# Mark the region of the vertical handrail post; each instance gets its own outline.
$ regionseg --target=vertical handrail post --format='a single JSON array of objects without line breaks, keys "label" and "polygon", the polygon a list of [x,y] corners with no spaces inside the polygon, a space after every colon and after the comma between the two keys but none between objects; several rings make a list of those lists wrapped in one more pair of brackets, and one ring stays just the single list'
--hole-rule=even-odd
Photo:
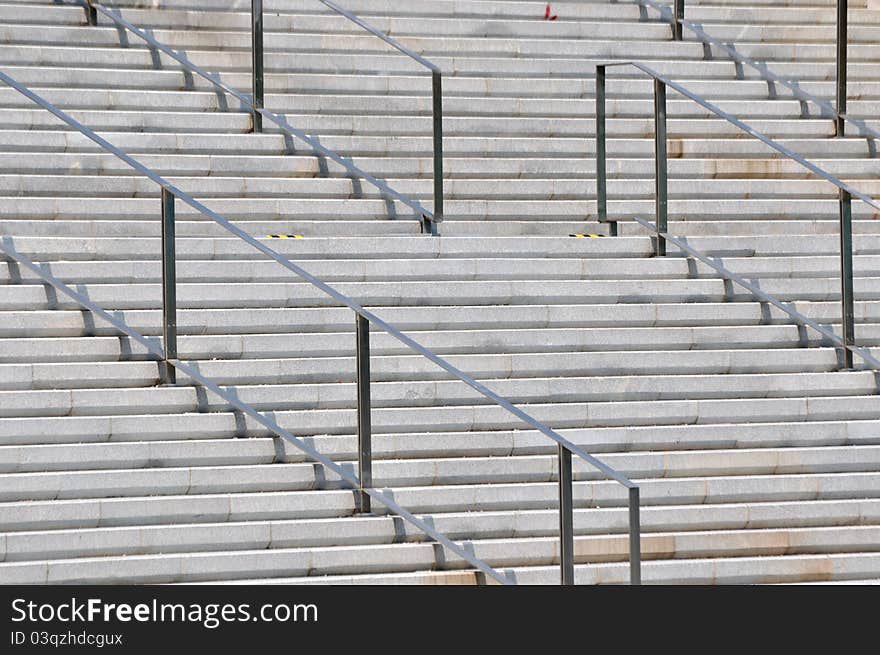
[{"label": "vertical handrail post", "polygon": [[442,72],[435,69],[432,73],[432,103],[433,125],[433,153],[434,201],[433,209],[434,213],[433,219],[428,226],[430,235],[438,235],[437,226],[443,220],[444,208],[444,193],[443,144],[443,121],[442,98]]},{"label": "vertical handrail post", "polygon": [[595,102],[596,124],[596,174],[597,196],[597,214],[599,223],[609,222],[609,236],[618,236],[618,226],[616,221],[608,221],[607,216],[607,161],[606,138],[606,65],[596,65],[596,98]]},{"label": "vertical handrail post", "polygon": [[558,444],[558,453],[559,509],[560,533],[560,571],[561,585],[574,585],[574,547],[572,477],[572,453],[564,445]]},{"label": "vertical handrail post", "polygon": [[630,564],[630,585],[641,585],[641,554],[640,531],[640,490],[638,486],[629,487],[629,540],[630,552],[629,556]]},{"label": "vertical handrail post", "polygon": [[251,0],[252,38],[252,79],[253,109],[252,114],[253,132],[258,133],[263,132],[262,117],[259,110],[264,107],[264,59],[263,36],[263,0]]},{"label": "vertical handrail post", "polygon": [[160,365],[160,376],[164,384],[176,384],[176,372],[174,366],[167,361],[178,358],[177,340],[176,295],[176,255],[175,232],[175,195],[163,186],[161,193],[161,208],[162,268],[162,285],[163,351],[164,358]]},{"label": "vertical handrail post", "polygon": [[662,235],[668,231],[668,171],[667,148],[666,105],[666,84],[655,78],[654,83],[654,113],[655,135],[655,217],[657,233],[655,252],[656,256],[666,256],[666,240]]},{"label": "vertical handrail post", "polygon": [[674,11],[672,28],[673,30],[673,39],[677,41],[681,41],[683,37],[682,22],[685,16],[685,0],[674,0]]},{"label": "vertical handrail post", "polygon": [[92,5],[91,0],[86,0],[83,6],[86,16],[88,26],[97,26],[98,22],[97,15],[97,11]]},{"label": "vertical handrail post", "polygon": [[845,136],[845,116],[847,109],[847,75],[848,33],[848,0],[837,0],[837,20],[836,61],[836,101],[835,134],[839,138]]},{"label": "vertical handrail post", "polygon": [[[840,242],[841,291],[842,309],[842,329],[844,344],[850,346],[855,346],[854,305],[852,214],[852,205],[851,194],[840,188],[839,195]],[[853,352],[848,348],[843,348],[843,367],[850,370],[853,366]]]},{"label": "vertical handrail post", "polygon": [[356,314],[356,369],[357,403],[358,457],[358,472],[359,488],[357,492],[357,512],[362,513],[371,513],[371,498],[364,490],[372,487],[371,415],[370,370],[370,328],[369,321],[359,314]]}]

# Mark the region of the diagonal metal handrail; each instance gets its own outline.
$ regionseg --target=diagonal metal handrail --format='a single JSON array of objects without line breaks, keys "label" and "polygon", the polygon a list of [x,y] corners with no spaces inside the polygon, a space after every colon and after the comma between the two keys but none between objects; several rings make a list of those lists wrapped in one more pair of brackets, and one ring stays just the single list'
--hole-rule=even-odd
[{"label": "diagonal metal handrail", "polygon": [[331,0],[317,0],[330,9],[369,32],[400,52],[411,58],[431,72],[432,78],[433,157],[434,197],[434,218],[432,226],[442,221],[444,212],[443,204],[444,200],[443,177],[443,121],[442,98],[442,70],[432,62],[365,21],[353,13],[343,8]]},{"label": "diagonal metal handrail", "polygon": [[[367,494],[403,518],[498,582],[508,584],[510,580],[467,551],[403,508],[388,494],[373,488],[363,488],[357,477],[304,441],[295,437],[273,420],[242,401],[235,394],[221,388],[206,377],[195,367],[178,359],[168,359],[167,351],[101,308],[84,295],[74,290],[16,250],[9,237],[4,237],[0,244],[1,251],[27,268],[46,282],[141,345],[161,362],[165,362],[213,392],[237,409],[298,448],[310,457],[334,472],[361,492]],[[157,184],[162,190],[181,200],[305,279],[338,301],[371,317],[377,323],[387,325],[342,294],[255,239],[181,190],[56,107],[0,71],[0,80],[24,95]]]},{"label": "diagonal metal handrail", "polygon": [[[783,302],[725,266],[718,260],[695,248],[684,239],[664,231],[661,237],[690,256],[708,266],[725,278],[744,288],[762,301],[775,307],[786,314],[797,323],[814,330],[840,348],[849,350],[860,357],[873,369],[880,370],[880,360],[871,353],[868,349],[848,344],[831,329],[793,308],[792,304]],[[657,225],[639,216],[633,216],[634,220],[643,227],[652,232],[657,233]]]},{"label": "diagonal metal handrail", "polygon": [[859,130],[859,135],[873,140],[880,139],[880,131],[871,127],[864,121],[839,112],[831,102],[808,92],[801,88],[798,84],[771,71],[768,66],[740,53],[731,45],[707,33],[699,24],[675,14],[677,10],[683,14],[682,0],[676,0],[674,9],[653,0],[634,0],[638,5],[656,10],[663,19],[672,25],[674,39],[681,40],[681,27],[688,28],[703,44],[720,49],[733,60],[758,72],[763,80],[784,86],[799,100],[817,105],[834,120],[838,130],[842,132],[839,124],[846,122],[855,126]]},{"label": "diagonal metal handrail", "polygon": [[[666,116],[666,88],[670,88],[719,117],[838,188],[839,201],[841,281],[841,311],[843,338],[837,337],[814,321],[804,322],[805,317],[799,313],[790,315],[839,344],[843,349],[843,368],[853,368],[853,354],[873,360],[872,356],[856,346],[855,337],[853,273],[852,218],[852,198],[856,197],[875,209],[880,211],[880,202],[841,180],[829,172],[803,157],[692,91],[642,63],[629,61],[596,65],[597,173],[597,195],[600,221],[609,222],[611,235],[617,235],[616,221],[607,218],[607,193],[605,123],[605,98],[606,68],[612,66],[632,66],[654,79],[655,200],[655,253],[659,256],[666,255],[668,228],[668,176]],[[744,279],[730,277],[732,281],[743,285]],[[786,311],[781,303],[774,299],[772,304]],[[749,290],[755,292],[756,286],[750,285]]]},{"label": "diagonal metal handrail", "polygon": [[[0,70],[0,80],[151,180],[162,189],[163,265],[163,330],[164,350],[158,352],[153,345],[150,351],[161,355],[161,361],[170,369],[168,379],[173,382],[175,368],[200,381],[206,381],[206,387],[217,393],[221,389],[180,361],[176,356],[176,317],[174,227],[174,200],[179,199],[246,243],[306,281],[357,315],[359,471],[363,474],[356,477],[342,471],[343,478],[355,484],[361,495],[361,509],[369,511],[368,497],[372,497],[388,507],[389,497],[371,487],[369,340],[369,325],[375,326],[438,366],[529,426],[545,435],[558,445],[559,471],[561,550],[561,577],[564,584],[574,584],[574,547],[571,455],[576,455],[610,479],[619,483],[628,490],[630,558],[630,580],[632,584],[641,584],[640,522],[640,487],[628,478],[588,453],[578,446],[382,319],[189,195],[48,101]],[[464,559],[500,582],[508,579],[443,536],[438,540]],[[298,447],[302,444],[272,421],[241,403],[240,409]],[[78,302],[86,299],[56,280],[66,288],[58,288]],[[325,458],[320,461],[339,473],[332,461]],[[424,523],[413,523],[422,530]],[[30,270],[42,275],[38,268]],[[401,514],[405,519],[413,515]],[[303,449],[310,454],[316,451]],[[104,312],[101,316],[112,318]]]},{"label": "diagonal metal handrail", "polygon": [[410,208],[419,216],[424,231],[433,234],[437,234],[437,223],[442,222],[442,214],[437,215],[419,202],[395,190],[385,181],[375,177],[358,166],[349,158],[344,157],[323,145],[320,140],[291,125],[283,116],[272,112],[256,103],[253,96],[242,93],[223,81],[219,77],[202,68],[123,17],[120,12],[111,10],[102,4],[91,0],[76,0],[90,16],[89,21],[92,25],[92,15],[96,22],[98,13],[108,18],[121,28],[129,31],[155,49],[176,61],[186,69],[208,81],[217,89],[233,97],[250,110],[255,118],[259,117],[267,119],[283,132],[300,140],[307,144],[315,151],[333,161],[355,176],[363,179],[381,191],[385,195],[398,201]]},{"label": "diagonal metal handrail", "polygon": [[[510,578],[491,567],[462,546],[451,540],[431,526],[429,522],[416,516],[397,503],[389,493],[373,488],[362,489],[356,476],[303,440],[298,438],[282,427],[273,419],[240,400],[235,393],[221,387],[205,376],[194,365],[176,359],[169,361],[174,367],[221,398],[231,406],[251,418],[271,432],[298,448],[310,458],[335,473],[342,479],[380,503],[393,513],[400,516],[430,537],[493,579],[502,584],[514,584]],[[144,347],[149,353],[162,361],[165,355],[162,349],[153,341],[140,334],[81,294],[59,280],[46,270],[15,249],[12,239],[4,236],[0,241],[0,249],[6,256],[24,266],[45,282]]]}]

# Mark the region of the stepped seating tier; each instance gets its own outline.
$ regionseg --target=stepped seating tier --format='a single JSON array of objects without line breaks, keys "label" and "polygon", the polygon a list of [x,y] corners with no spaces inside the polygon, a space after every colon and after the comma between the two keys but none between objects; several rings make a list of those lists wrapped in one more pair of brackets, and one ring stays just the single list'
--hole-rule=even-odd
[{"label": "stepped seating tier", "polygon": [[[278,129],[252,135],[248,109],[104,18],[88,28],[82,8],[41,0],[1,0],[0,68],[151,168],[641,485],[643,579],[648,583],[875,582],[880,579],[880,421],[875,370],[841,370],[841,353],[823,338],[678,252],[653,258],[652,236],[630,219],[654,216],[652,81],[626,67],[608,69],[609,215],[620,220],[620,237],[572,238],[574,234],[609,234],[597,216],[594,65],[604,61],[642,60],[871,196],[879,192],[876,144],[858,135],[836,139],[830,118],[692,38],[672,43],[669,26],[635,3],[553,2],[559,21],[542,21],[545,3],[517,0],[410,2],[347,0],[344,6],[438,64],[444,72],[445,220],[438,238],[422,235],[411,211]],[[181,374],[175,386],[163,386],[154,357],[13,262],[0,273],[0,583],[100,583],[483,584],[483,576],[379,505],[370,516],[356,515],[356,494],[342,480]],[[556,445],[385,334],[372,334],[374,485],[522,585],[559,582]],[[347,469],[357,471],[355,327],[351,313],[185,206],[177,203],[179,356]],[[160,202],[157,187],[10,88],[0,88],[0,238],[151,340],[161,336]],[[798,310],[840,332],[837,190],[684,98],[669,92],[670,230]],[[432,203],[431,82],[418,65],[312,0],[273,0],[266,12],[266,107],[426,208]],[[821,98],[834,94],[834,2],[811,0],[796,8],[770,0],[688,1],[688,19]],[[117,0],[108,6],[238,90],[250,88],[249,3],[244,0]],[[627,582],[628,528],[625,490],[574,458],[575,581],[582,584]],[[873,211],[854,203],[855,312],[859,344],[880,349],[880,230]],[[880,109],[880,13],[860,1],[850,4],[850,114],[871,117]]]}]

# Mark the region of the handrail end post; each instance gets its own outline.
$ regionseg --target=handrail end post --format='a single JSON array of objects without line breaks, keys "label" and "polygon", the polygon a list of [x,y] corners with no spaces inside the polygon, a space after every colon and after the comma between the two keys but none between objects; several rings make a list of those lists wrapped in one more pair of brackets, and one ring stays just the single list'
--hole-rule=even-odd
[{"label": "handrail end post", "polygon": [[641,557],[640,512],[640,490],[638,486],[633,486],[629,488],[629,542],[630,580],[630,584],[636,586],[641,585]]},{"label": "handrail end post", "polygon": [[432,69],[432,105],[433,127],[433,166],[434,188],[434,205],[433,212],[436,220],[431,223],[441,222],[444,212],[444,178],[443,155],[443,131],[442,72],[438,69]]},{"label": "handrail end post", "polygon": [[685,9],[685,0],[675,0],[674,5],[674,12],[672,22],[673,39],[680,42],[683,38],[683,34],[682,23],[684,19]]},{"label": "handrail end post", "polygon": [[83,7],[85,13],[88,26],[97,26],[98,24],[97,10],[92,4],[91,0],[84,0]]},{"label": "handrail end post", "polygon": [[855,346],[854,303],[853,258],[852,207],[852,201],[851,194],[844,189],[839,189],[840,254],[842,334],[844,344],[843,353],[843,369],[853,369],[853,353],[851,347]]},{"label": "handrail end post", "polygon": [[360,314],[356,314],[356,370],[357,404],[358,460],[358,477],[359,487],[356,493],[356,513],[367,514],[371,512],[371,499],[366,490],[372,487],[371,411],[370,366],[370,322]]},{"label": "handrail end post", "polygon": [[560,581],[562,586],[570,586],[575,584],[574,575],[574,543],[572,487],[573,483],[572,468],[572,452],[562,444],[558,444],[559,519],[560,523]]},{"label": "handrail end post", "polygon": [[439,231],[438,222],[434,216],[430,216],[424,213],[421,218],[421,233],[433,236],[439,236]]},{"label": "handrail end post", "polygon": [[607,210],[607,149],[606,126],[606,65],[596,64],[595,90],[596,138],[595,150],[596,154],[596,183],[597,219],[599,223],[609,223],[609,236],[617,236],[617,221],[608,221]]},{"label": "handrail end post", "polygon": [[252,122],[253,133],[263,133],[263,122],[260,110],[264,108],[264,60],[263,17],[263,0],[251,0],[252,62],[252,91],[253,95]]},{"label": "handrail end post", "polygon": [[176,370],[168,361],[178,357],[177,340],[176,293],[175,195],[166,188],[162,186],[161,195],[161,210],[162,270],[163,359],[160,365],[160,376],[164,384],[172,385],[176,383]]},{"label": "handrail end post", "polygon": [[847,110],[848,80],[847,72],[848,58],[848,0],[837,0],[836,33],[836,95],[835,118],[835,137],[845,137],[845,115]]},{"label": "handrail end post", "polygon": [[668,230],[668,174],[666,104],[666,84],[659,79],[654,78],[654,112],[655,134],[655,203],[656,237],[655,252],[656,256],[666,256],[667,246],[665,236]]}]

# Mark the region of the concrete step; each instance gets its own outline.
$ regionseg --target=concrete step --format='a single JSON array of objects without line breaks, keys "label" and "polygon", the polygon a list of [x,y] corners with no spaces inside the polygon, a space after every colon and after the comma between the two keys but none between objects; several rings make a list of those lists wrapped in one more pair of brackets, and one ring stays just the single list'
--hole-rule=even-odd
[{"label": "concrete step", "polygon": [[[695,399],[805,398],[838,395],[842,397],[867,395],[877,392],[877,384],[871,371],[846,373],[649,377],[645,375],[554,378],[536,376],[523,380],[481,380],[513,403],[537,403],[551,395],[557,403],[656,401],[660,400]],[[150,414],[229,410],[227,403],[215,398],[208,399],[196,388],[152,387],[154,388],[0,391],[0,417],[26,417]],[[258,410],[313,410],[351,408],[355,407],[356,389],[354,383],[335,383],[282,384],[236,387],[237,397]],[[372,385],[373,408],[454,406],[479,403],[483,397],[457,381],[408,381],[402,382],[379,382]]]},{"label": "concrete step", "polygon": [[[327,519],[301,519],[253,522],[105,528],[5,533],[5,562],[30,561],[40,558],[128,556],[169,552],[206,552],[226,549],[289,548],[315,547],[343,541],[350,545],[389,543],[393,541],[421,542],[425,537],[391,517],[364,516]],[[767,503],[760,506],[741,505],[661,506],[646,507],[642,514],[642,530],[646,533],[670,531],[787,529],[825,527],[827,521],[840,526],[871,525],[877,522],[877,500],[858,500]],[[434,516],[436,528],[452,538],[465,539],[476,533],[482,538],[554,537],[558,530],[558,513],[554,510],[530,510],[521,512],[440,513]],[[574,512],[575,532],[580,535],[620,533],[625,526],[625,509],[580,509]]]},{"label": "concrete step", "polygon": [[[623,351],[749,349],[756,348],[801,348],[825,345],[824,339],[809,334],[795,326],[773,326],[616,328],[520,330],[451,330],[443,332],[409,330],[408,335],[438,354],[521,353]],[[354,356],[354,333],[300,333],[182,336],[179,342],[180,356],[185,359],[243,358],[254,359],[299,357],[305,348],[314,356],[327,357]],[[23,338],[4,339],[0,357],[2,363],[33,362],[77,362],[134,360],[153,359],[143,347],[118,336],[101,337]],[[409,349],[396,343],[392,338],[375,335],[371,350],[377,355],[411,354]],[[863,347],[880,344],[880,334],[873,324],[859,326],[859,342]],[[839,330],[839,325],[831,324],[829,328]]]},{"label": "concrete step", "polygon": [[[318,491],[269,491],[254,493],[205,494],[152,497],[108,498],[7,502],[0,504],[5,529],[9,532],[65,529],[203,523],[329,518],[350,515],[354,509],[354,495],[351,490],[326,490]],[[646,479],[641,482],[644,508],[657,505],[671,506],[728,503],[734,504],[832,500],[876,499],[877,493],[862,491],[877,482],[878,473],[857,473],[802,474],[758,476],[721,476],[667,479]],[[548,483],[483,484],[400,488],[394,491],[396,501],[416,512],[436,511],[441,507],[443,512],[514,511],[554,508],[557,502],[558,484]],[[619,485],[601,481],[579,481],[573,486],[576,508],[626,508]],[[618,519],[617,529],[625,533],[625,524]]]},{"label": "concrete step", "polygon": [[[772,422],[786,421],[801,422],[869,419],[877,409],[877,395],[851,395],[844,404],[833,396],[774,398],[752,398],[610,402],[518,403],[525,412],[559,430],[589,427],[611,427],[625,425],[663,425]],[[7,445],[118,440],[165,440],[175,438],[201,438],[235,435],[265,435],[267,431],[252,421],[228,412],[190,413],[170,413],[163,414],[132,414],[30,418],[8,418],[0,428]],[[373,414],[375,432],[402,433],[437,431],[508,430],[520,427],[520,423],[510,414],[493,405],[461,405],[450,406],[375,408]],[[348,409],[301,409],[272,412],[276,421],[284,428],[303,435],[349,434],[355,429],[355,411]]]},{"label": "concrete step", "polygon": [[[124,467],[155,467],[210,466],[307,462],[305,455],[293,445],[266,436],[232,440],[226,435],[189,438],[185,435],[175,435],[173,440],[111,441],[69,444],[13,445],[0,447],[4,472],[80,470],[100,470]],[[868,419],[856,421],[812,421],[807,432],[797,423],[767,423],[659,426],[575,429],[566,431],[567,437],[593,453],[686,450],[824,448],[880,445],[880,432],[875,421]],[[524,431],[475,431],[410,434],[374,434],[374,454],[377,459],[443,458],[454,452],[467,457],[506,457],[511,455],[554,454],[555,446],[540,433]],[[322,451],[340,461],[350,461],[357,456],[356,436],[351,434],[321,437]]]},{"label": "concrete step", "polygon": [[[583,375],[618,375],[637,370],[643,374],[667,375],[784,373],[789,372],[829,372],[839,369],[838,353],[829,348],[744,350],[660,351],[644,353],[598,352],[495,355],[449,355],[448,361],[475,376],[519,379],[538,374],[553,374],[560,377]],[[1,365],[3,390],[120,388],[130,386],[152,386],[158,382],[157,364],[152,362],[92,362],[87,365],[58,363],[46,364],[27,363]],[[320,383],[354,380],[354,364],[348,357],[301,357],[286,359],[211,360],[199,362],[199,369],[206,375],[221,384]],[[441,379],[446,375],[418,355],[394,357],[371,357],[371,379],[376,382],[389,381]],[[181,373],[178,382],[184,385],[189,378]]]},{"label": "concrete step", "polygon": [[[276,464],[240,465],[147,468],[124,468],[97,470],[0,473],[0,502],[70,499],[211,494],[350,488],[332,472],[325,476],[311,464]],[[629,454],[603,454],[603,461],[628,477],[647,479],[681,479],[695,477],[746,475],[786,475],[804,473],[866,473],[880,471],[880,446],[856,447],[770,450],[699,451]],[[442,459],[377,460],[373,466],[376,486],[400,488],[412,486],[548,482],[556,479],[556,458],[552,456],[523,456],[499,458],[467,458],[450,456]],[[586,463],[580,461],[575,467],[575,480],[598,480],[602,475]],[[347,467],[356,467],[356,462],[346,462]]]},{"label": "concrete step", "polygon": [[[367,259],[360,253],[349,253],[331,261],[311,260],[307,267],[310,273],[326,281],[366,282],[403,281],[574,280],[643,280],[717,278],[717,272],[701,262],[677,257],[653,258],[595,258],[591,256],[554,257],[551,267],[538,251],[530,256],[518,253],[508,258],[500,257],[420,258],[402,255],[395,259]],[[57,278],[68,283],[137,284],[161,282],[161,264],[152,258],[126,261],[70,261],[60,260],[40,262]],[[281,282],[290,280],[290,273],[271,261],[203,260],[187,259],[177,263],[177,283]],[[828,278],[838,275],[839,258],[831,256],[796,257],[743,257],[726,257],[723,264],[742,275],[758,278]],[[860,255],[853,258],[855,276],[860,278],[880,276],[880,255]],[[27,268],[18,271],[0,270],[0,285],[40,283],[40,278]],[[873,316],[870,306],[862,306],[861,316]],[[675,310],[685,313],[699,310],[682,305]],[[596,316],[580,316],[579,320],[603,320]],[[450,313],[450,321],[461,320]]]},{"label": "concrete step", "polygon": [[[231,553],[137,556],[126,557],[121,563],[115,558],[52,560],[45,563],[0,563],[4,578],[19,583],[42,583],[69,584],[79,582],[134,580],[142,583],[193,581],[211,579],[220,571],[223,578],[318,576],[370,572],[377,573],[439,568],[465,568],[466,564],[452,557],[439,559],[433,544],[398,544],[391,546],[360,546],[313,549],[254,550]],[[816,557],[816,553],[840,553],[860,558],[861,567],[850,566],[861,575],[876,571],[878,557],[874,553],[853,555],[851,551],[866,547],[876,536],[877,528],[865,527],[846,530],[786,530],[733,533],[726,540],[724,534],[650,535],[643,542],[648,555],[674,553],[681,559],[705,556],[712,547],[732,557],[723,561],[731,570],[739,558],[786,554],[790,552]],[[558,541],[551,538],[477,541],[471,543],[477,556],[496,566],[518,564],[525,559],[534,565],[548,567],[558,561]],[[576,559],[582,562],[616,560],[626,551],[626,536],[611,538],[583,537],[576,542]],[[662,562],[668,574],[671,565],[681,565],[675,559]],[[797,568],[798,560],[794,558],[785,569]],[[618,551],[611,555],[595,555],[609,551]],[[799,576],[814,572],[796,571]],[[525,583],[515,571],[518,583]]]}]

